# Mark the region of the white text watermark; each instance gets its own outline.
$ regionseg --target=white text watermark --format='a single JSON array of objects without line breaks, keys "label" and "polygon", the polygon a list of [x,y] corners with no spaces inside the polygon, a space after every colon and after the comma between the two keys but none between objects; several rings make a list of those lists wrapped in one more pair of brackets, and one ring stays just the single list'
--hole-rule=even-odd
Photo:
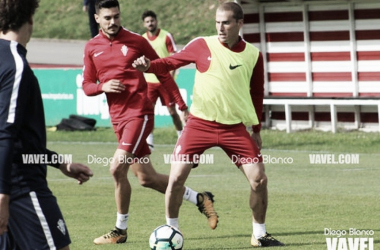
[{"label": "white text watermark", "polygon": [[324,235],[327,236],[326,239],[327,250],[374,250],[374,239],[373,237],[375,233],[374,230],[367,230],[352,228],[347,229],[349,230],[337,230],[329,228],[324,228]]},{"label": "white text watermark", "polygon": [[269,155],[260,155],[257,157],[245,157],[238,155],[232,155],[231,159],[232,163],[237,164],[255,164],[260,162],[260,158],[262,158],[262,163],[267,164],[292,164],[294,161],[292,157],[277,157]]},{"label": "white text watermark", "polygon": [[87,163],[90,164],[100,164],[104,166],[109,166],[109,165],[114,163],[125,164],[131,165],[136,163],[141,164],[148,164],[151,160],[147,157],[140,157],[142,158],[134,157],[135,158],[124,156],[126,155],[120,155],[117,157],[102,157],[95,155],[88,155],[87,158]]},{"label": "white text watermark", "polygon": [[54,154],[50,155],[46,154],[22,154],[22,158],[23,164],[44,164],[48,165],[53,164],[53,165],[60,164],[68,163],[72,163],[72,155],[70,154]]},{"label": "white text watermark", "polygon": [[213,164],[214,162],[214,155],[212,154],[196,154],[192,155],[184,154],[165,154],[163,155],[165,164],[178,163],[207,164]]},{"label": "white text watermark", "polygon": [[359,164],[359,154],[309,154],[310,165],[311,164]]}]

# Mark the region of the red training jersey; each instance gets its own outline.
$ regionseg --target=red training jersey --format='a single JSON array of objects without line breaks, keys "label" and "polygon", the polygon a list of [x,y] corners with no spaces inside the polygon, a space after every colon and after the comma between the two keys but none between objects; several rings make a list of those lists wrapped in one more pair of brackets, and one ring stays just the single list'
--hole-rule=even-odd
[{"label": "red training jersey", "polygon": [[[148,58],[153,60],[159,58],[156,53],[147,40],[140,35],[121,28],[117,35],[111,40],[100,31],[98,35],[92,39],[86,44],[84,54],[83,83],[83,89],[86,95],[91,96],[97,95],[103,93],[102,89],[102,85],[109,80],[119,80],[126,88],[122,93],[106,93],[109,110],[112,123],[116,124],[127,119],[144,115],[154,114],[153,105],[147,96],[147,84],[142,73],[133,68],[132,63],[138,58],[144,55]],[[178,105],[180,110],[185,110],[187,107],[180,94],[178,87],[168,72],[161,72],[156,75],[160,81],[172,95]]]}]

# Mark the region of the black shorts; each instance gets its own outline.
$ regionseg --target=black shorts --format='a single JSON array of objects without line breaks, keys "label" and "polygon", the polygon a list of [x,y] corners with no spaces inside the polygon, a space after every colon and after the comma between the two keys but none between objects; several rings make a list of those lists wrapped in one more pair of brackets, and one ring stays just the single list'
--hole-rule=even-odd
[{"label": "black shorts", "polygon": [[25,250],[32,249],[47,250],[63,248],[71,243],[70,237],[61,212],[56,199],[50,191],[49,189],[42,192],[31,192],[23,195],[11,200],[9,205],[10,213],[9,224],[8,222],[9,233],[5,234],[0,237],[0,250],[19,249]]}]

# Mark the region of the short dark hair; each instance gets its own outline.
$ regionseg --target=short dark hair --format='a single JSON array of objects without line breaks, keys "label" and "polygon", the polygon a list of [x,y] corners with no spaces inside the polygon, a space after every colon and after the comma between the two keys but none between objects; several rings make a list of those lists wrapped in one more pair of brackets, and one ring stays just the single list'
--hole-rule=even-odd
[{"label": "short dark hair", "polygon": [[118,0],[96,0],[95,7],[96,13],[98,14],[100,9],[105,8],[111,8],[116,7],[120,9],[120,6]]},{"label": "short dark hair", "polygon": [[14,31],[18,31],[22,26],[24,24],[29,21],[34,14],[39,5],[39,0],[30,0],[26,1],[20,0],[0,0],[0,29],[3,33],[7,33],[10,30]]},{"label": "short dark hair", "polygon": [[149,17],[154,17],[152,18],[157,19],[157,17],[155,13],[156,12],[150,11],[152,10],[147,10],[146,12],[145,10],[141,17],[143,22],[145,18],[151,16]]},{"label": "short dark hair", "polygon": [[222,4],[218,7],[218,10],[227,11],[232,11],[233,13],[233,18],[237,21],[244,18],[244,16],[242,8],[238,3],[234,2],[226,2]]}]

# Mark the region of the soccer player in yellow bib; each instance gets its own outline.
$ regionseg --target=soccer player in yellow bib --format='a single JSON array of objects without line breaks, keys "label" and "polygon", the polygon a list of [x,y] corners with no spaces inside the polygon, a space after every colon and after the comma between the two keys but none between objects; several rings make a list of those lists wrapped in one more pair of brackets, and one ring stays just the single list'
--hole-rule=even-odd
[{"label": "soccer player in yellow bib", "polygon": [[[200,37],[193,40],[179,52],[169,57],[151,61],[145,57],[138,58],[133,64],[138,70],[156,73],[169,71],[191,63],[196,63],[196,71],[192,103],[186,125],[174,149],[173,155],[178,161],[172,161],[168,187],[165,194],[166,220],[167,224],[179,228],[178,217],[181,204],[181,190],[192,168],[197,166],[196,159],[208,148],[217,146],[222,148],[246,177],[251,187],[250,198],[250,207],[252,211],[252,220],[253,230],[251,241],[252,247],[284,246],[285,245],[267,233],[265,222],[268,201],[267,178],[260,151],[261,145],[260,129],[264,92],[264,79],[263,56],[257,48],[243,40],[238,34],[243,25],[243,12],[241,6],[234,2],[225,2],[218,7],[216,13],[216,24],[217,36]],[[245,126],[252,126],[253,131],[250,136]],[[193,162],[180,161],[180,159],[189,159]]]},{"label": "soccer player in yellow bib", "polygon": [[[158,28],[157,15],[153,11],[149,10],[143,13],[141,17],[145,28],[147,30],[142,36],[147,39],[160,58],[166,57],[177,52],[177,48],[173,36],[169,32],[163,29]],[[178,136],[180,136],[183,128],[181,119],[179,115],[176,110],[175,103],[174,99],[160,82],[154,74],[150,73],[145,73],[144,75],[148,85],[148,97],[152,102],[155,105],[159,97],[163,106],[167,106],[169,113],[172,118]],[[147,142],[151,150],[154,148],[153,132],[151,132],[147,139]],[[175,69],[170,73],[174,79],[175,73]]]}]

